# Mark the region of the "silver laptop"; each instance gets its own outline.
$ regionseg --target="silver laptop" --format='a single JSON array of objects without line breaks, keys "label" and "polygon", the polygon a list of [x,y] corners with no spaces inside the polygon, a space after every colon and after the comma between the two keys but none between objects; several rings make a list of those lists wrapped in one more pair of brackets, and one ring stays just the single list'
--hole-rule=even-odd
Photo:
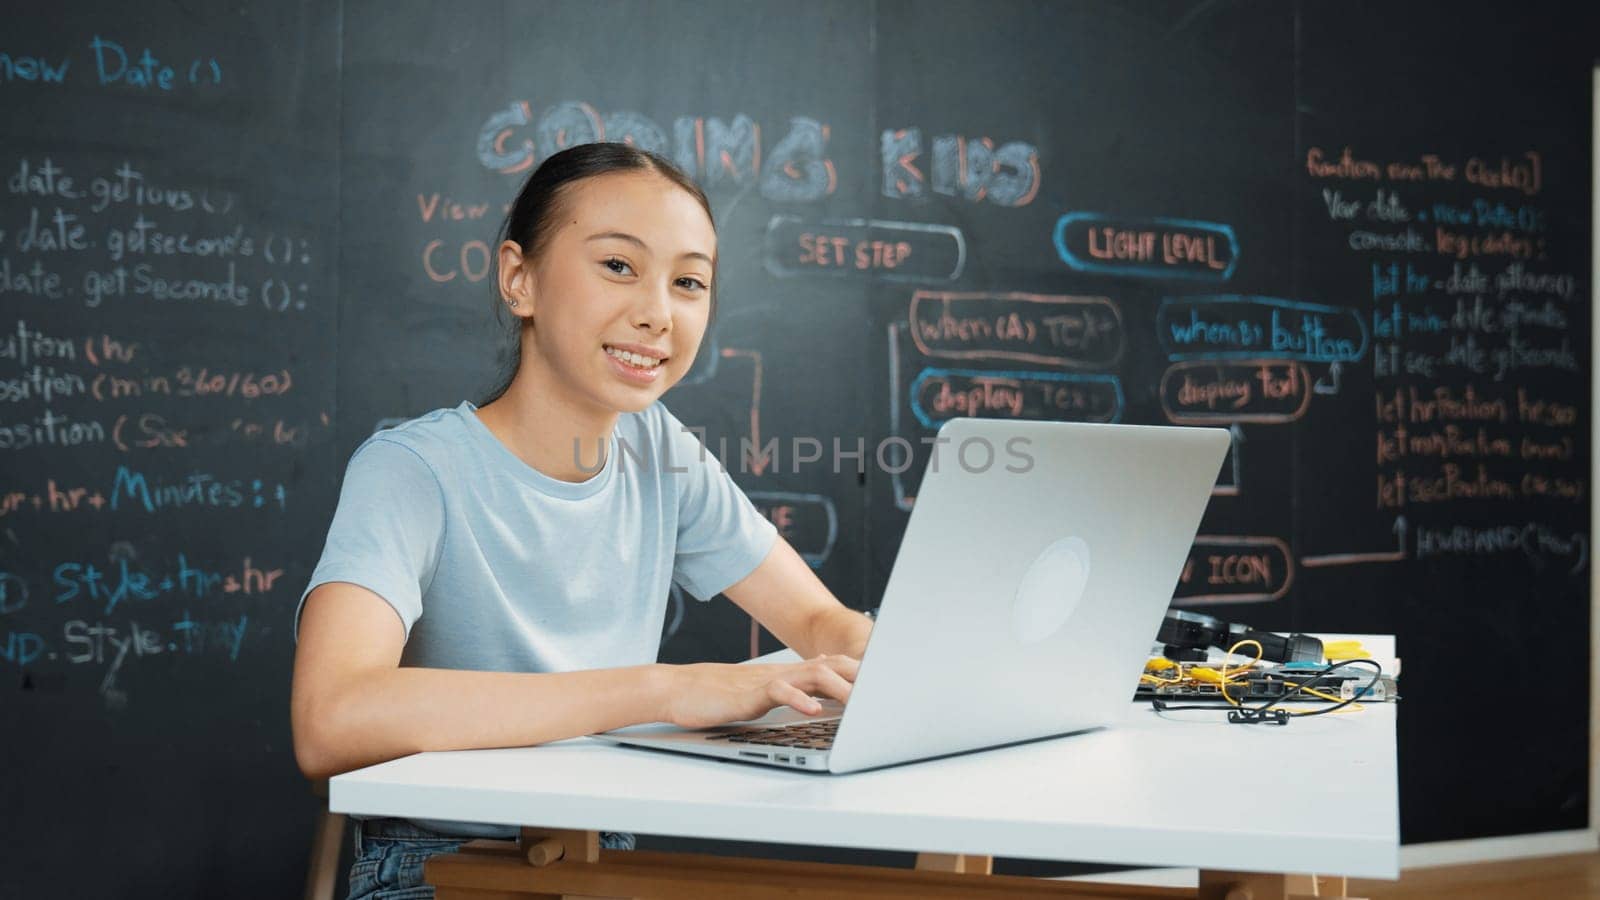
[{"label": "silver laptop", "polygon": [[1132,694],[1187,557],[1231,439],[1224,429],[956,418],[944,423],[917,495],[848,704],[824,699],[822,713],[811,717],[783,706],[758,719],[697,730],[657,722],[591,735],[599,740],[815,772],[846,773],[1060,735],[1115,723],[1132,708]]}]

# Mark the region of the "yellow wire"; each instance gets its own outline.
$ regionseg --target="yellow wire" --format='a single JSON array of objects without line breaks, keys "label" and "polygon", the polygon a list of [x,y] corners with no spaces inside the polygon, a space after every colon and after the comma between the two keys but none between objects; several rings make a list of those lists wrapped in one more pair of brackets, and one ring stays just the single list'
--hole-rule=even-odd
[{"label": "yellow wire", "polygon": [[1336,703],[1343,702],[1343,698],[1329,694],[1319,690],[1307,687],[1302,687],[1298,684],[1286,681],[1284,683],[1290,687],[1295,687],[1300,688],[1301,692],[1322,698]]},{"label": "yellow wire", "polygon": [[1141,681],[1156,684],[1172,684],[1181,683],[1184,679],[1181,666],[1169,660],[1161,659],[1153,659],[1147,662],[1146,670],[1162,662],[1167,663],[1163,668],[1175,668],[1179,671],[1175,677],[1165,678],[1152,674],[1148,671],[1140,674]]},{"label": "yellow wire", "polygon": [[[1250,662],[1237,667],[1229,667],[1225,659],[1218,673],[1218,685],[1221,696],[1234,707],[1241,707],[1241,703],[1226,692],[1228,684],[1243,683],[1233,677],[1253,668],[1263,659],[1264,649],[1258,641],[1246,639],[1235,643],[1227,652],[1228,657],[1233,657],[1242,646],[1253,645],[1257,653]],[[1343,698],[1285,680],[1286,686],[1299,688],[1302,692],[1336,703],[1343,702]],[[1146,672],[1141,674],[1140,680],[1155,684],[1168,684],[1179,683],[1185,680],[1181,666],[1177,666],[1180,674],[1172,678],[1162,678]],[[1361,711],[1363,707],[1357,702],[1332,714]],[[1312,712],[1314,708],[1276,707],[1291,712]]]},{"label": "yellow wire", "polygon": [[[1314,695],[1335,703],[1342,703],[1344,698],[1333,695],[1311,688],[1301,688],[1302,692]],[[1361,711],[1365,708],[1358,701],[1341,709],[1333,711],[1327,714],[1341,714]],[[1298,712],[1307,712],[1314,711],[1311,707],[1292,710]],[[1286,684],[1292,687],[1300,686],[1286,680]]]},{"label": "yellow wire", "polygon": [[1261,661],[1265,650],[1257,640],[1245,639],[1234,644],[1227,652],[1227,657],[1232,657],[1240,647],[1247,645],[1254,645],[1256,653],[1255,658],[1249,663],[1234,669],[1230,669],[1225,658],[1220,673],[1219,690],[1224,699],[1234,707],[1241,707],[1240,702],[1232,698],[1227,691],[1227,686],[1231,683],[1237,683],[1230,680],[1235,675],[1249,670]]},{"label": "yellow wire", "polygon": [[[1255,657],[1250,662],[1237,667],[1229,667],[1226,658],[1218,672],[1218,685],[1221,696],[1233,707],[1242,707],[1241,703],[1228,694],[1227,685],[1243,683],[1233,677],[1251,669],[1261,662],[1265,651],[1259,641],[1244,639],[1234,644],[1227,652],[1228,657],[1234,656],[1241,647],[1252,644],[1256,650]],[[1308,687],[1301,688],[1299,684],[1285,680],[1287,686],[1299,688],[1304,693],[1310,694],[1335,703],[1344,702],[1342,698]],[[1184,680],[1179,666],[1180,675],[1172,679],[1162,679],[1147,673],[1141,675],[1141,679],[1160,684],[1168,684]],[[1330,714],[1339,714],[1361,711],[1364,707],[1359,703],[1354,703]],[[1314,712],[1312,708],[1275,707],[1290,712]]]},{"label": "yellow wire", "polygon": [[1360,703],[1354,703],[1349,706],[1336,710],[1324,712],[1318,711],[1323,708],[1275,706],[1274,709],[1281,709],[1295,713],[1309,713],[1314,712],[1325,715],[1336,715],[1362,711],[1364,708]]},{"label": "yellow wire", "polygon": [[1239,648],[1246,645],[1253,645],[1256,650],[1256,655],[1252,661],[1236,668],[1230,669],[1224,659],[1222,673],[1225,678],[1246,671],[1259,663],[1262,659],[1264,651],[1260,643],[1251,639],[1245,639],[1235,643],[1226,653],[1230,657],[1236,654]]},{"label": "yellow wire", "polygon": [[[1224,661],[1220,691],[1225,700],[1235,707],[1241,707],[1240,703],[1228,695],[1226,688],[1228,684],[1241,682],[1229,680],[1233,676],[1249,670],[1261,661],[1264,651],[1258,641],[1246,639],[1238,642],[1229,649],[1228,654],[1231,658],[1241,646],[1248,644],[1254,645],[1256,649],[1256,656],[1250,663],[1230,670]],[[1311,688],[1301,688],[1302,692],[1311,694],[1336,703],[1342,702],[1342,698]],[[1331,714],[1360,711],[1364,708],[1358,703],[1354,703]],[[1276,707],[1291,712],[1313,712],[1312,708],[1294,708]],[[1292,687],[1300,686],[1286,680],[1286,684]]]}]

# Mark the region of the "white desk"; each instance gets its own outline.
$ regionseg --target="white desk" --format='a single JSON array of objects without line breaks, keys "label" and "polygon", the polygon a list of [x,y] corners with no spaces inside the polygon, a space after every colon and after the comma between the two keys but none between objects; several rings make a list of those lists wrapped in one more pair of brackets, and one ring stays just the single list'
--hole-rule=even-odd
[{"label": "white desk", "polygon": [[1155,714],[1142,704],[1122,727],[844,776],[800,772],[609,745],[582,737],[537,747],[419,754],[335,777],[330,782],[330,809],[338,812],[737,840],[1158,866],[1176,866],[1393,878],[1399,874],[1394,704],[1368,704],[1362,712],[1293,720],[1288,726],[1223,724],[1221,712]]},{"label": "white desk", "polygon": [[330,809],[335,812],[481,822],[560,829],[621,831],[686,837],[1249,872],[1314,873],[1383,878],[1399,877],[1395,704],[1374,703],[1357,712],[1296,719],[1285,726],[1225,724],[1222,711],[1157,713],[1137,703],[1124,725],[1070,736],[843,776],[800,772],[610,745],[582,738],[526,748],[417,754],[335,777],[330,782]]}]

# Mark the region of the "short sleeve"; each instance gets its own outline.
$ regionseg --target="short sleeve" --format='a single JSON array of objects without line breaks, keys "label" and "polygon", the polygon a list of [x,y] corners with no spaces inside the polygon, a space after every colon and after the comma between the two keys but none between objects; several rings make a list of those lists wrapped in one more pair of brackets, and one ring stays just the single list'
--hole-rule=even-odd
[{"label": "short sleeve", "polygon": [[348,582],[370,589],[390,604],[402,620],[407,639],[422,610],[422,597],[437,565],[443,540],[445,516],[442,488],[431,468],[412,450],[394,441],[375,436],[357,449],[349,462],[335,513],[321,557],[297,606],[294,622],[295,641],[306,597],[319,585],[330,582]]},{"label": "short sleeve", "polygon": [[752,573],[772,549],[777,535],[776,527],[757,510],[724,469],[718,458],[702,444],[697,434],[685,428],[664,406],[660,406],[663,432],[660,437],[671,450],[661,458],[667,467],[662,476],[676,488],[678,520],[672,580],[699,599],[708,600]]}]

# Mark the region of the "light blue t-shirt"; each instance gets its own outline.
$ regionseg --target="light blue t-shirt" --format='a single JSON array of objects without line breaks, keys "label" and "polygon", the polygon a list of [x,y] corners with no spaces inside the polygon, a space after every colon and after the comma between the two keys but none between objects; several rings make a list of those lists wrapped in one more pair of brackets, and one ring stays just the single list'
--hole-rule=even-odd
[{"label": "light blue t-shirt", "polygon": [[[562,482],[520,461],[478,418],[470,401],[455,408],[437,410],[369,437],[351,457],[322,555],[295,611],[295,637],[306,596],[319,584],[341,580],[368,588],[393,606],[406,631],[401,666],[520,672],[560,672],[655,663],[672,582],[706,600],[750,574],[774,546],[776,529],[745,497],[712,453],[658,401],[644,411],[619,415],[604,467],[583,483]],[[598,448],[591,442],[579,448],[580,465],[594,465]],[[476,835],[504,831],[465,826],[445,830]]]}]

